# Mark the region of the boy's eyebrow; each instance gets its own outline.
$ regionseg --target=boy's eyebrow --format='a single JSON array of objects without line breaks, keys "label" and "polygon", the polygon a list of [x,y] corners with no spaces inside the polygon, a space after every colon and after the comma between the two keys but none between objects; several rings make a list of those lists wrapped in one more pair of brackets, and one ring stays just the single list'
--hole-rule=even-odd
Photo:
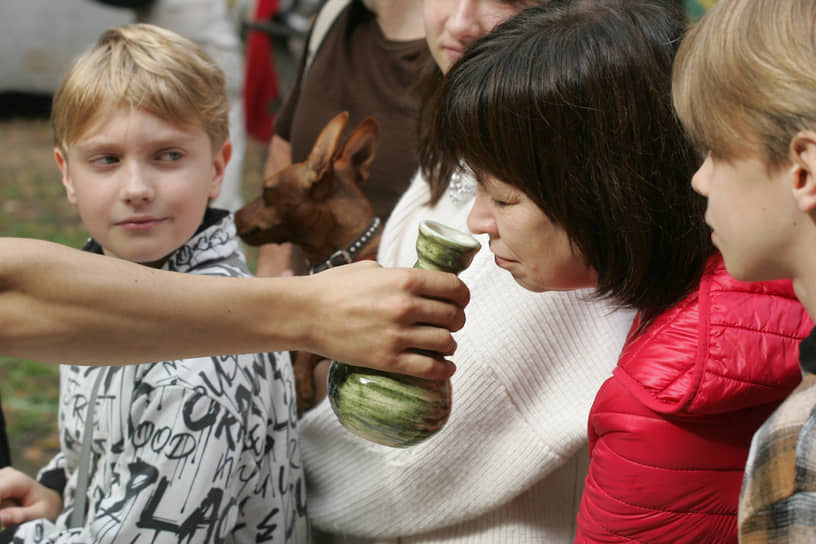
[{"label": "boy's eyebrow", "polygon": [[[158,135],[147,140],[150,146],[172,146],[194,140],[196,136],[190,132],[184,131],[175,131],[171,134],[163,134],[164,131]],[[119,142],[99,134],[86,138],[80,138],[71,146],[79,148],[110,145],[117,146]]]}]

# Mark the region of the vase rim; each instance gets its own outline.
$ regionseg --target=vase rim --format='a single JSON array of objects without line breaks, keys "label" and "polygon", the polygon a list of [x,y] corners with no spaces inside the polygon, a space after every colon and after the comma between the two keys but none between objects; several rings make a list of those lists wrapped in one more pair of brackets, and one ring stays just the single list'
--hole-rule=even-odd
[{"label": "vase rim", "polygon": [[470,234],[454,228],[432,220],[423,220],[420,224],[419,229],[423,235],[435,237],[452,244],[466,248],[477,249],[481,247],[481,243],[476,238]]}]

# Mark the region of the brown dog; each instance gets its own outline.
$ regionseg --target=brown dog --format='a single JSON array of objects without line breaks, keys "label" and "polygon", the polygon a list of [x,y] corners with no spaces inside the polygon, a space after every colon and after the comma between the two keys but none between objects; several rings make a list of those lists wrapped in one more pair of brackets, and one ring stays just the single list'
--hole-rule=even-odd
[{"label": "brown dog", "polygon": [[[378,124],[374,118],[368,117],[357,126],[341,147],[340,138],[349,116],[347,111],[339,114],[324,127],[306,161],[291,165],[264,180],[262,196],[235,212],[236,233],[249,245],[289,242],[297,245],[303,250],[312,273],[332,267],[375,256],[381,232],[381,223],[358,185],[366,179],[375,154],[379,136]],[[321,358],[301,351],[293,356],[299,413],[315,404],[314,368]]]}]

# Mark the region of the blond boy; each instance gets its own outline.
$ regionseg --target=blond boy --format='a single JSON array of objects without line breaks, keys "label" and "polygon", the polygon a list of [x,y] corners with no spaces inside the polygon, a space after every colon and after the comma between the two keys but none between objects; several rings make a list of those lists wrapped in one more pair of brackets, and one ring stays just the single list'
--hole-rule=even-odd
[{"label": "blond boy", "polygon": [[[811,317],[816,317],[816,113],[816,4],[814,0],[722,0],[692,29],[679,50],[674,71],[674,102],[681,121],[692,137],[707,154],[692,183],[696,190],[708,198],[707,221],[713,230],[712,239],[723,254],[728,271],[737,279],[749,281],[789,278]],[[816,542],[816,331],[800,345],[800,365],[804,376],[801,384],[755,434],[742,487],[739,511],[740,543]],[[755,363],[774,365],[774,360]]]},{"label": "blond boy", "polygon": [[[292,369],[287,353],[250,353],[117,367],[62,366],[59,416],[61,451],[40,473],[37,483],[18,473],[3,473],[3,478],[19,480],[17,496],[4,496],[25,504],[28,494],[38,493],[40,510],[16,528],[13,541],[84,542],[303,542],[308,541],[304,481],[296,426]],[[249,275],[229,212],[208,207],[218,194],[231,151],[228,135],[228,107],[223,73],[199,47],[171,32],[149,25],[130,25],[104,31],[95,46],[76,61],[55,94],[52,115],[56,146],[55,155],[69,201],[76,205],[91,239],[84,249],[161,269],[204,275],[244,277]]]}]

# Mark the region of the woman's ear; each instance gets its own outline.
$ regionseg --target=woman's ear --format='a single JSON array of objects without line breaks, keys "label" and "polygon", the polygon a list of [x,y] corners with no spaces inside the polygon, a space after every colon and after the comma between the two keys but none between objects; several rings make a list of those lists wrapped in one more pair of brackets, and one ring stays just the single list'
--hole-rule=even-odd
[{"label": "woman's ear", "polygon": [[793,166],[792,174],[793,178],[793,193],[801,212],[812,213],[816,208],[816,132],[809,130],[802,131],[795,135],[791,142],[790,149]]}]

